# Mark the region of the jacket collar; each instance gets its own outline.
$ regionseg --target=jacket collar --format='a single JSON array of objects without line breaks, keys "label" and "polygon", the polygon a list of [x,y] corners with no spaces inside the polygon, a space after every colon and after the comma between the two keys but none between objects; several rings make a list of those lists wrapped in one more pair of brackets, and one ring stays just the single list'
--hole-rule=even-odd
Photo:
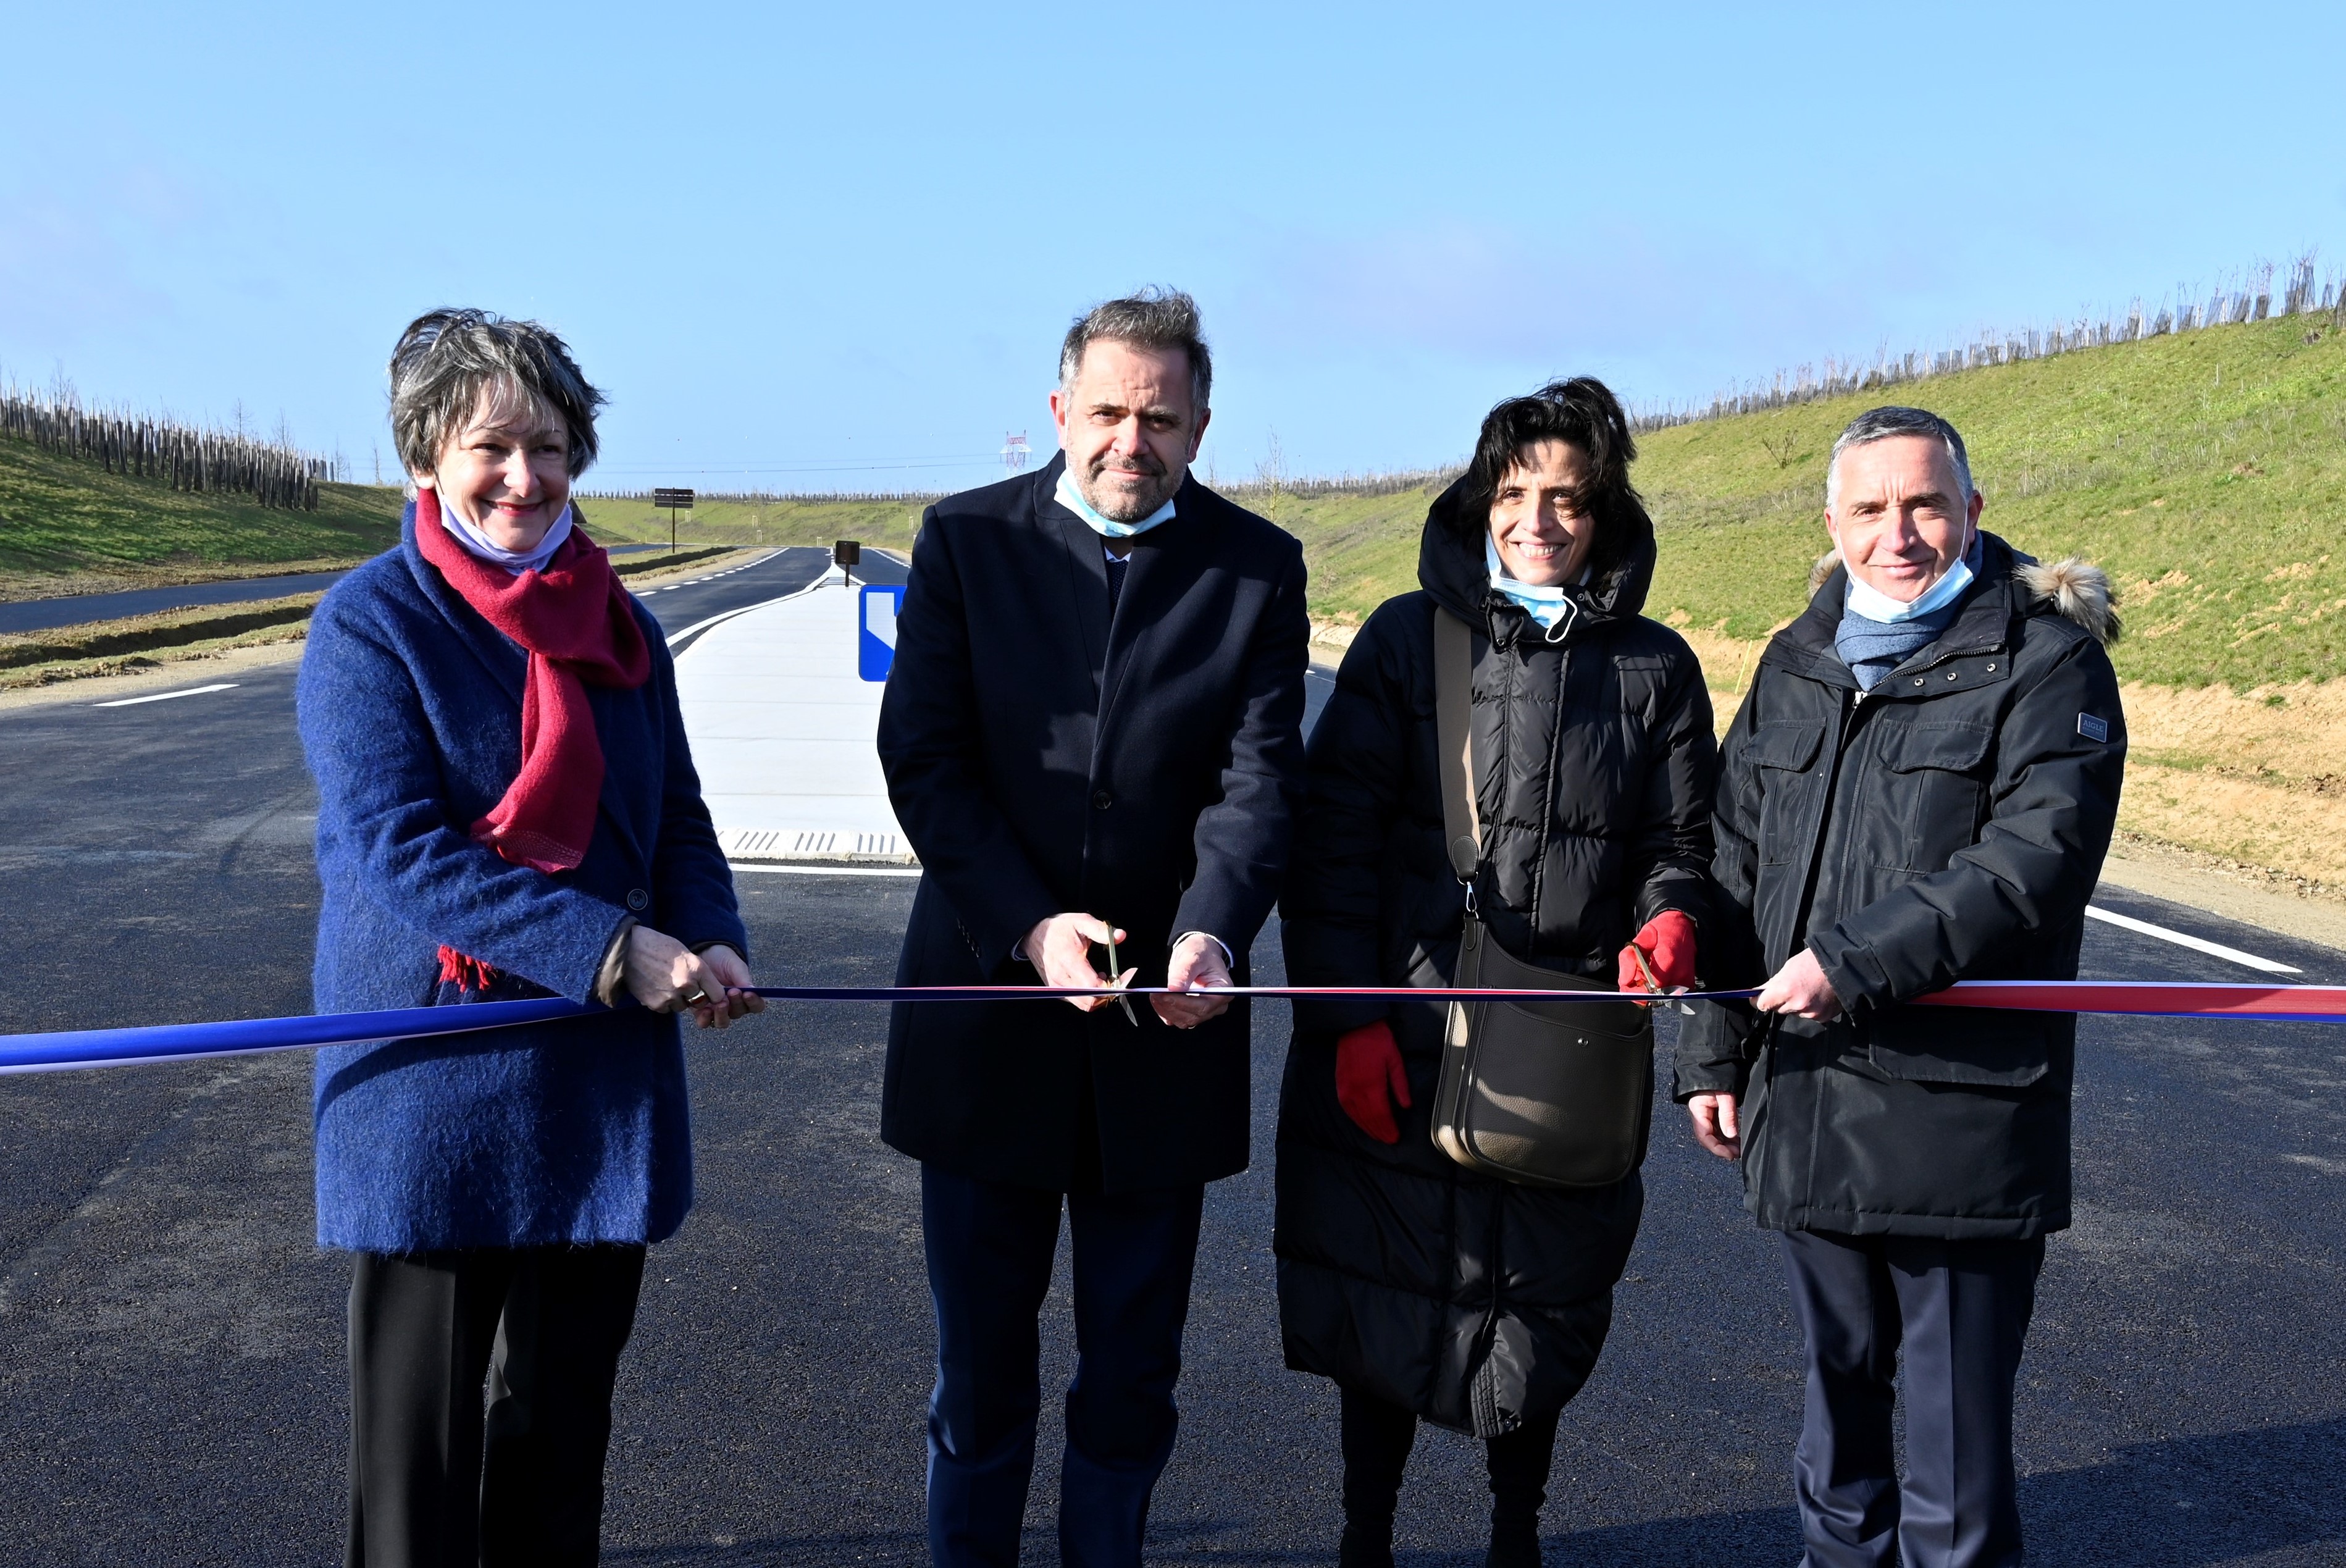
[{"label": "jacket collar", "polygon": [[402,555],[413,578],[428,602],[517,708],[522,704],[528,658],[527,652],[494,627],[468,604],[438,570],[422,555],[416,536],[416,502],[408,501],[402,525]]},{"label": "jacket collar", "polygon": [[1104,540],[1053,496],[1066,457],[1060,452],[1034,478],[1029,494],[1037,527],[1058,541],[1065,561],[1070,617],[1079,629],[1092,673],[1099,718],[1104,723],[1137,644],[1147,636],[1159,615],[1205,568],[1219,523],[1215,496],[1190,472],[1175,495],[1175,516],[1131,539],[1127,569],[1112,623],[1108,605]]},{"label": "jacket collar", "polygon": [[[1941,636],[1898,667],[1901,671],[1923,670],[1945,659],[2008,648],[2017,636],[2017,622],[2029,612],[2028,597],[2014,575],[2018,567],[2035,563],[1994,534],[1981,531],[1982,560],[1974,584],[1958,605],[1955,616]],[[1760,661],[1833,686],[1856,688],[1856,682],[1833,644],[1841,616],[1848,579],[1846,564],[1838,564],[1816,592],[1805,612],[1773,637]]]}]

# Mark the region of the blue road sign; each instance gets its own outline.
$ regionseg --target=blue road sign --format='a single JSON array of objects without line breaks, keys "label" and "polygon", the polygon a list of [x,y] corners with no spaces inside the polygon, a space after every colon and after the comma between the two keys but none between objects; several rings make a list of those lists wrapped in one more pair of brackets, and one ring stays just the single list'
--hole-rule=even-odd
[{"label": "blue road sign", "polygon": [[906,590],[903,585],[866,585],[861,588],[859,627],[859,670],[863,681],[884,682],[892,667],[896,641],[896,623]]}]

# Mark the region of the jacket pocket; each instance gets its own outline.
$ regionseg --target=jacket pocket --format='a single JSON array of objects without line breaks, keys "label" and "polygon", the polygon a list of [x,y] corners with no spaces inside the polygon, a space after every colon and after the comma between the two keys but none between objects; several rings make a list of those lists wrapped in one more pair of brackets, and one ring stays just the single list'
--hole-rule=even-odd
[{"label": "jacket pocket", "polygon": [[1985,724],[1957,721],[1879,722],[1873,739],[1879,799],[1866,827],[1872,860],[1882,867],[1927,874],[1944,870],[1954,853],[1976,841],[1985,794],[1985,773],[1994,731]]},{"label": "jacket pocket", "polygon": [[2034,1014],[2001,1014],[1980,1009],[1909,1005],[1886,1008],[1873,1020],[1869,1033],[1869,1059],[1888,1076],[1909,1082],[1982,1086],[2025,1087],[2042,1079],[2050,1069],[2049,1020]]},{"label": "jacket pocket", "polygon": [[1826,726],[1821,721],[1771,721],[1758,725],[1747,745],[1746,757],[1755,769],[1754,779],[1760,793],[1759,851],[1761,865],[1781,865],[1803,859],[1809,835],[1807,825],[1814,820],[1819,776],[1815,764],[1822,749]]}]

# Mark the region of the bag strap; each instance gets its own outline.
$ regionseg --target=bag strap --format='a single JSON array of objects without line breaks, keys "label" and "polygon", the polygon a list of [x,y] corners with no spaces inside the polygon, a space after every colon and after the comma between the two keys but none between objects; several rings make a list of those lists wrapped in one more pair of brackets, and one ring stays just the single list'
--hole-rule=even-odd
[{"label": "bag strap", "polygon": [[1480,862],[1478,804],[1474,793],[1472,758],[1472,633],[1466,622],[1437,604],[1433,613],[1437,736],[1445,840],[1454,875],[1471,887]]}]

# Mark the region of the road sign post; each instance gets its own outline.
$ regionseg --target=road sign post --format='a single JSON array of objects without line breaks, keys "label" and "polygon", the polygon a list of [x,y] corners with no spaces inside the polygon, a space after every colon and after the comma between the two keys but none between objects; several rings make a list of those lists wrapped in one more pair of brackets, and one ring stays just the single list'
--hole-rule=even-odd
[{"label": "road sign post", "polygon": [[903,585],[865,585],[861,591],[859,609],[859,675],[866,682],[884,682],[889,676],[897,640],[897,624],[906,589]]},{"label": "road sign post", "polygon": [[677,554],[677,512],[690,509],[695,505],[696,492],[689,488],[656,488],[653,494],[653,503],[656,508],[669,509],[671,514],[671,555]]},{"label": "road sign post", "polygon": [[860,565],[860,542],[852,540],[840,540],[835,542],[833,552],[833,564],[840,567],[847,582],[852,585],[853,569]]}]

